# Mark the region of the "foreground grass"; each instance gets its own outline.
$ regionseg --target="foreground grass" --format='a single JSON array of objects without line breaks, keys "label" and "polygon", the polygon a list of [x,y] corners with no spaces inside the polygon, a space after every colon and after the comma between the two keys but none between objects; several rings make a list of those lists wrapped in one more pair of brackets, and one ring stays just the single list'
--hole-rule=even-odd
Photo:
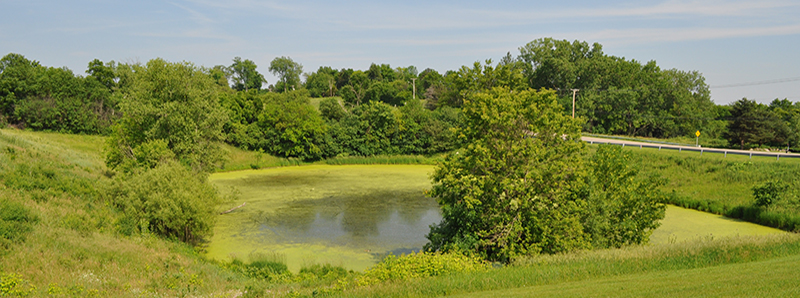
[{"label": "foreground grass", "polygon": [[754,262],[738,264],[727,264],[713,267],[653,272],[610,277],[595,278],[579,281],[494,291],[476,292],[452,297],[698,297],[707,296],[720,297],[724,296],[729,297],[757,296],[764,297],[798,297],[800,290],[796,283],[796,269],[800,264],[800,255],[796,255]]},{"label": "foreground grass", "polygon": [[[371,287],[341,292],[338,297],[433,297],[449,295],[462,295],[479,297],[494,296],[526,296],[532,287],[545,287],[557,294],[560,289],[573,290],[576,284],[594,285],[606,280],[642,279],[644,283],[639,288],[654,288],[661,283],[666,286],[660,290],[663,296],[678,293],[685,288],[685,284],[657,280],[658,275],[671,276],[678,279],[683,272],[712,272],[720,278],[709,281],[709,285],[726,286],[725,278],[732,280],[746,280],[754,276],[763,277],[758,284],[742,285],[737,293],[753,295],[761,288],[780,289],[796,275],[775,276],[771,273],[777,270],[789,271],[800,259],[800,238],[792,233],[781,236],[739,237],[717,240],[703,240],[670,245],[635,247],[612,250],[591,251],[549,256],[541,256],[520,261],[513,265],[484,272],[468,273],[382,284]],[[574,294],[580,296],[607,296],[597,294],[591,287]],[[714,292],[705,293],[703,288],[696,288],[698,293],[714,296]],[[737,268],[748,268],[742,271],[729,271]],[[609,296],[613,296],[613,288],[608,288]],[[708,279],[695,279],[696,283]],[[786,267],[781,262],[791,262]]]}]

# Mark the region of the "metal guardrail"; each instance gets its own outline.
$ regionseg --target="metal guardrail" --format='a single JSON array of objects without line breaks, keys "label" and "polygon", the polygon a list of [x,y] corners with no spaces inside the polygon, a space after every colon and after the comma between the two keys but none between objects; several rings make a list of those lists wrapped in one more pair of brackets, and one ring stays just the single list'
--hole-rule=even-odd
[{"label": "metal guardrail", "polygon": [[640,142],[660,144],[670,145],[683,146],[691,146],[691,144],[685,144],[669,142],[662,141],[648,140],[643,140],[634,138],[615,136],[603,135],[584,133],[581,135],[590,137],[606,139],[616,139],[629,141]]},{"label": "metal guardrail", "polygon": [[612,141],[604,142],[591,140],[589,141],[585,141],[591,144],[603,144],[620,145],[623,147],[627,147],[652,148],[673,150],[684,151],[700,152],[701,156],[704,152],[717,153],[723,153],[726,158],[728,154],[743,155],[751,157],[756,156],[776,157],[776,160],[780,160],[781,157],[788,158],[800,158],[800,155],[796,154],[788,154],[764,152],[744,152],[740,151],[714,148],[690,147],[683,147],[666,145],[634,144],[617,143]]}]

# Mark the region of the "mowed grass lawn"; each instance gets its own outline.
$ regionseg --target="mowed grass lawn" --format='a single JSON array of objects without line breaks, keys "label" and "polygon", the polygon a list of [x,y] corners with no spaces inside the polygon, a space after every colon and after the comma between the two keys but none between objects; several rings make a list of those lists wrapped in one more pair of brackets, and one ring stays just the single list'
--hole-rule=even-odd
[{"label": "mowed grass lawn", "polygon": [[800,297],[797,268],[800,268],[800,255],[785,257],[747,263],[721,265],[712,267],[654,272],[608,277],[594,278],[578,281],[502,290],[477,292],[449,297],[622,297]]}]

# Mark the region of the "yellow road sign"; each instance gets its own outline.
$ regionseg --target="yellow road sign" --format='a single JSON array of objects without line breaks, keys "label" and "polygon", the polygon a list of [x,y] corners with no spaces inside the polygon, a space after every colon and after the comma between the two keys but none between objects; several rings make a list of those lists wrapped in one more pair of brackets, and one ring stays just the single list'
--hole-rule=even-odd
[{"label": "yellow road sign", "polygon": [[696,133],[696,136],[699,137],[700,135],[699,129]]}]

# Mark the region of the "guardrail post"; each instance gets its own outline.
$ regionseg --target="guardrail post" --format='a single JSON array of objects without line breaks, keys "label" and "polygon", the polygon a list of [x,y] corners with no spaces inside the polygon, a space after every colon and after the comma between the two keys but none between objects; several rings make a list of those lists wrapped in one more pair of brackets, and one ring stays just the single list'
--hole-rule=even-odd
[{"label": "guardrail post", "polygon": [[727,157],[727,153],[729,152],[725,151],[724,153],[724,157]]},{"label": "guardrail post", "polygon": [[640,143],[640,149],[644,148],[643,147]]},{"label": "guardrail post", "polygon": [[749,155],[750,159],[752,159],[752,152],[750,152]]},{"label": "guardrail post", "polygon": [[682,152],[682,148],[679,148],[679,153]]},{"label": "guardrail post", "polygon": [[776,160],[780,161],[779,160],[780,156],[779,154],[777,155],[776,156]]},{"label": "guardrail post", "polygon": [[703,149],[701,149],[701,155],[700,153],[701,157],[703,153]]},{"label": "guardrail post", "polygon": [[661,150],[661,146],[659,145],[658,149],[659,147],[659,152]]},{"label": "guardrail post", "polygon": [[622,145],[623,149],[625,146],[624,142]]}]

